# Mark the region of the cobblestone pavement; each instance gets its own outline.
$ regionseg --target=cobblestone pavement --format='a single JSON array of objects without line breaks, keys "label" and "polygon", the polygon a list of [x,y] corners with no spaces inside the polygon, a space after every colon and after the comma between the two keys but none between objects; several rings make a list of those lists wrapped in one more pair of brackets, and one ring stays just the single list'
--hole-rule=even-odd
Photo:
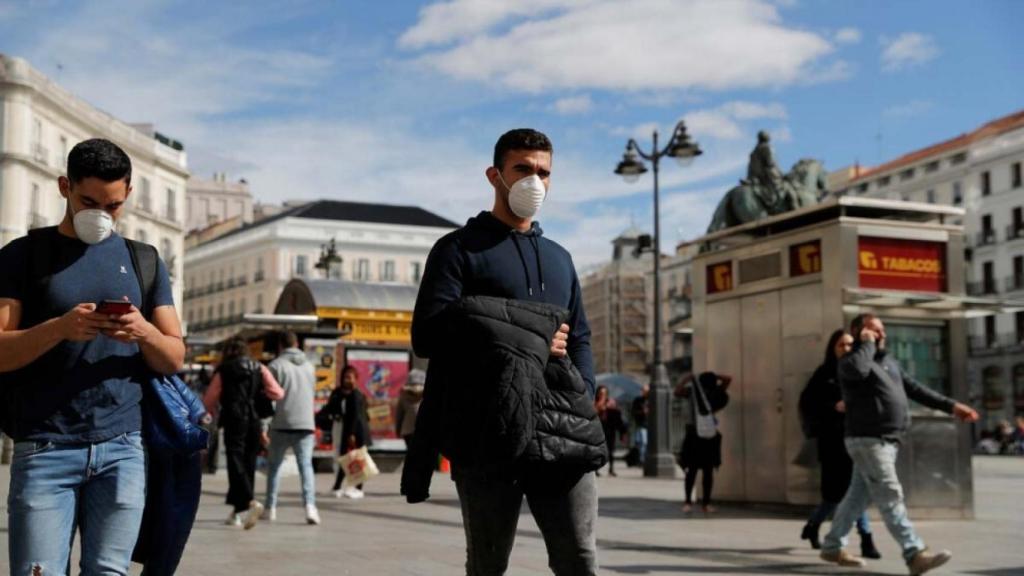
[{"label": "cobblestone pavement", "polygon": [[[328,493],[332,478],[324,473],[317,476],[318,502],[323,520],[322,526],[305,525],[297,477],[284,478],[277,523],[262,522],[250,532],[222,525],[228,510],[222,503],[227,478],[222,474],[206,476],[202,504],[179,574],[198,576],[296,574],[365,575],[455,575],[463,573],[464,539],[454,485],[444,475],[435,476],[432,499],[427,503],[409,506],[398,494],[398,474],[383,474],[366,487],[367,497],[359,501],[333,499]],[[827,566],[798,537],[803,522],[800,517],[727,506],[710,519],[699,515],[684,517],[680,511],[681,481],[642,479],[636,469],[621,471],[619,478],[600,477],[599,553],[601,574],[907,574],[894,543],[879,521],[875,523],[876,539],[885,559],[870,563],[867,570],[855,571]],[[975,459],[976,519],[971,521],[917,521],[916,526],[930,545],[953,549],[954,561],[936,573],[993,576],[1024,575],[1024,459],[987,457]],[[509,575],[548,575],[544,546],[535,523],[524,506]],[[9,467],[0,465],[0,496],[6,504]],[[0,573],[7,573],[6,537],[0,540]],[[0,534],[7,535],[6,507],[0,515]],[[262,490],[265,478],[261,475],[256,479]]]}]

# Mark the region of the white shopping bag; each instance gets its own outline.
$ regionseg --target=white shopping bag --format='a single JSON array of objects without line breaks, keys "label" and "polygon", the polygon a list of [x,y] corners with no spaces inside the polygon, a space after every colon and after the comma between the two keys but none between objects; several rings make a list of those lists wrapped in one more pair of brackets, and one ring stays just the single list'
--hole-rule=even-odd
[{"label": "white shopping bag", "polygon": [[354,487],[363,483],[370,478],[379,474],[379,470],[369,453],[366,447],[359,447],[351,450],[337,458],[337,463],[345,472],[345,477],[343,481],[343,488]]}]

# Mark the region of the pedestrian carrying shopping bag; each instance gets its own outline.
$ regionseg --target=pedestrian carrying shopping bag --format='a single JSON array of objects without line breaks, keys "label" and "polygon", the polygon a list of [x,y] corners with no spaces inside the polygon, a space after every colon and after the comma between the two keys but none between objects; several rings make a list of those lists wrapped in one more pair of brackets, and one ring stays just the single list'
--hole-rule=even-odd
[{"label": "pedestrian carrying shopping bag", "polygon": [[343,481],[343,488],[355,487],[363,483],[370,478],[379,474],[379,469],[371,457],[366,446],[350,450],[337,458],[337,463],[345,472],[345,477]]},{"label": "pedestrian carrying shopping bag", "polygon": [[[711,411],[711,407],[700,383],[701,382],[694,382],[694,387],[696,391],[696,395],[699,399],[699,403],[695,410],[695,421],[698,437],[706,439],[710,439],[716,437],[718,433],[716,419]],[[707,414],[702,414],[700,408],[701,403],[707,410]]]}]

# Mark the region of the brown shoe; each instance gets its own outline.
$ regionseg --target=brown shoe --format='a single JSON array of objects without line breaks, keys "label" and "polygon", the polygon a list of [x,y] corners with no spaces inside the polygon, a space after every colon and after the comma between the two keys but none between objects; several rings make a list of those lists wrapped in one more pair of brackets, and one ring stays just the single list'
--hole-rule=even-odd
[{"label": "brown shoe", "polygon": [[843,549],[835,551],[821,551],[820,558],[825,561],[836,564],[843,567],[862,567],[866,564],[864,560],[853,555]]},{"label": "brown shoe", "polygon": [[909,571],[912,576],[920,575],[945,564],[950,560],[952,556],[951,552],[947,550],[943,550],[933,554],[924,549],[917,553],[908,564]]}]

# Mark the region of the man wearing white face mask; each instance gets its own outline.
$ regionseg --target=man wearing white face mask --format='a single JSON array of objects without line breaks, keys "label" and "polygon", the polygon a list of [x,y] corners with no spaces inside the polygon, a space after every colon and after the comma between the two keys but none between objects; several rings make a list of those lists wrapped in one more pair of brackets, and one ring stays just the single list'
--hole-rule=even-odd
[{"label": "man wearing white face mask", "polygon": [[[68,201],[65,216],[59,226],[34,230],[0,249],[0,422],[0,426],[15,440],[8,505],[10,570],[16,574],[61,573],[67,568],[76,524],[82,527],[81,558],[82,574],[127,574],[145,503],[145,456],[140,432],[142,386],[154,372],[172,375],[183,363],[184,346],[166,269],[159,259],[146,299],[148,319],[138,309],[143,306],[142,290],[126,240],[112,230],[131,191],[131,163],[126,153],[110,141],[95,139],[78,143],[68,155],[67,175],[58,179],[60,194]],[[125,302],[99,309],[97,305],[109,300]]]},{"label": "man wearing white face mask", "polygon": [[[558,360],[567,356],[587,387],[590,411],[595,387],[589,329],[584,312],[579,281],[569,252],[546,237],[535,219],[549,192],[552,166],[552,144],[544,134],[528,128],[506,132],[495,145],[493,165],[487,168],[486,177],[493,190],[494,205],[436,243],[428,257],[415,308],[412,326],[412,343],[417,356],[430,358],[424,397],[403,475],[402,490],[411,504],[428,498],[430,466],[439,450],[452,461],[452,477],[458,489],[467,539],[467,575],[502,575],[507,569],[522,500],[525,496],[544,537],[552,570],[558,575],[590,575],[597,571],[595,531],[597,496],[594,473],[563,464],[558,474],[534,475],[522,459],[496,462],[486,456],[496,450],[481,445],[481,433],[469,422],[468,412],[483,413],[485,406],[469,406],[474,400],[463,402],[462,415],[443,401],[446,373],[465,364],[466,343],[451,331],[451,319],[445,315],[467,297],[487,297],[547,304],[569,311],[565,323],[551,336],[550,356]],[[487,387],[492,383],[479,381],[479,387]]]}]

